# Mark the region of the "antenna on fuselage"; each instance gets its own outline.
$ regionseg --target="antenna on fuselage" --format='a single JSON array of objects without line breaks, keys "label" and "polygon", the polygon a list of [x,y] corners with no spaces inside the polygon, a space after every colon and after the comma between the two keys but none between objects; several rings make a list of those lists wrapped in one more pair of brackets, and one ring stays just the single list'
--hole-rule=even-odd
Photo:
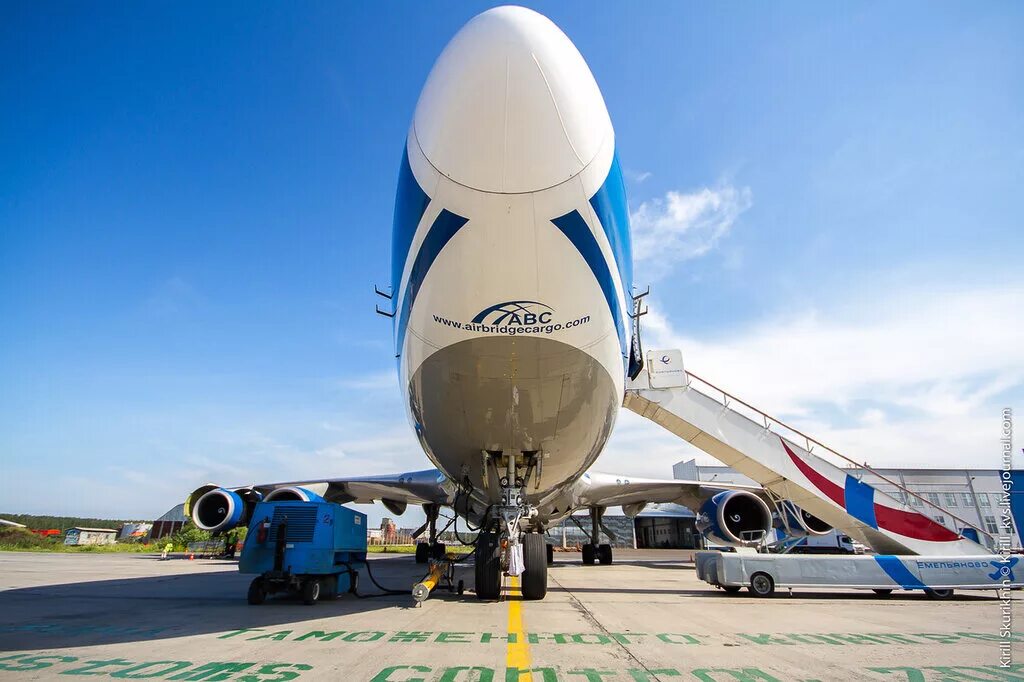
[{"label": "antenna on fuselage", "polygon": [[[374,285],[374,293],[390,301],[393,301],[393,294],[390,286],[387,292],[381,291],[377,285]],[[377,314],[387,317],[392,318],[395,316],[395,312],[391,311],[381,310],[378,304],[375,308]]]}]

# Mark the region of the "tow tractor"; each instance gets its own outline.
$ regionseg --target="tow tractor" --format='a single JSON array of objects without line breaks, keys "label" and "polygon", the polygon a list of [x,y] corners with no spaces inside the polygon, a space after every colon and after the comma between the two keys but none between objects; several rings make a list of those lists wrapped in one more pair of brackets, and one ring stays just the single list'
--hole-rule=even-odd
[{"label": "tow tractor", "polygon": [[343,592],[356,592],[359,569],[365,566],[367,542],[366,515],[334,503],[282,501],[278,502],[261,502],[256,505],[239,562],[240,573],[256,574],[248,589],[248,603],[255,605],[262,604],[268,595],[280,592],[300,594],[305,604],[310,605],[321,599],[332,599]]}]

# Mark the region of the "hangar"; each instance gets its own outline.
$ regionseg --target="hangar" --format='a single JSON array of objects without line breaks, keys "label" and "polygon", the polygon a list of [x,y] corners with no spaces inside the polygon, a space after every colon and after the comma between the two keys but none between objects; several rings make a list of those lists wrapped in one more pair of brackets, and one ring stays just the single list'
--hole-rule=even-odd
[{"label": "hangar", "polygon": [[187,520],[184,513],[184,503],[177,505],[169,510],[153,522],[149,536],[152,541],[167,536],[172,535],[182,528],[185,524]]},{"label": "hangar", "polygon": [[[696,515],[685,507],[675,504],[657,504],[650,506],[631,519],[618,508],[609,508],[603,518],[604,523],[615,535],[614,539],[603,533],[605,540],[614,547],[638,549],[696,549],[701,547],[701,540],[695,526]],[[587,543],[590,524],[589,514],[585,511],[573,515],[575,521],[569,518],[547,530],[548,542],[562,548],[571,548]]]}]

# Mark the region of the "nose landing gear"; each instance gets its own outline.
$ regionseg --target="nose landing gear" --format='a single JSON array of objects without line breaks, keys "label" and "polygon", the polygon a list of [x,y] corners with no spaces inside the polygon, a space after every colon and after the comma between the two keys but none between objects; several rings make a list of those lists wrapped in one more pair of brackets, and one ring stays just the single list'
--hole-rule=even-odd
[{"label": "nose landing gear", "polygon": [[543,533],[536,521],[536,509],[527,502],[526,485],[539,458],[538,453],[532,453],[522,475],[516,465],[517,453],[503,454],[505,471],[498,475],[501,491],[501,503],[493,508],[492,520],[478,536],[476,554],[476,592],[479,599],[497,599],[500,595],[502,574],[522,578],[522,598],[529,600],[543,599],[547,590],[548,547]]}]

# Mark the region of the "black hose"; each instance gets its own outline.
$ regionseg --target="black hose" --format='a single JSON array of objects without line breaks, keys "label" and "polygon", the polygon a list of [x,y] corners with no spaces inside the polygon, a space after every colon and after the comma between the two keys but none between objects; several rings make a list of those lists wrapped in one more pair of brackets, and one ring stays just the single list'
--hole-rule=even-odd
[{"label": "black hose", "polygon": [[365,566],[367,575],[374,586],[381,590],[382,593],[366,595],[360,595],[356,592],[356,596],[360,598],[368,598],[384,596],[401,595],[409,596],[412,592],[408,589],[404,590],[397,590],[385,588],[379,583],[377,581],[373,575],[370,566],[370,561],[366,559]]},{"label": "black hose", "polygon": [[[458,505],[459,495],[465,495],[468,499],[468,494],[464,489],[460,488],[455,497],[453,504],[453,510],[455,514],[455,518],[454,533],[457,541],[466,546],[472,546],[475,553],[476,543],[483,526],[474,528],[468,517],[464,519],[468,530],[471,532],[477,532],[477,538],[469,542],[463,539],[459,533],[457,520],[459,515],[458,512]],[[489,506],[484,515],[485,520],[491,510]],[[467,557],[462,557],[460,561],[465,559]],[[469,508],[467,503],[467,513]]]},{"label": "black hose", "polygon": [[[411,595],[411,590],[396,590],[386,588],[379,584],[373,575],[370,566],[370,561],[366,560],[364,563],[369,580],[382,592],[377,594],[360,594],[355,590],[351,591],[359,599],[384,596],[405,595]],[[350,582],[353,582],[354,578],[360,572],[348,562],[341,562],[348,570],[350,577]]]}]

